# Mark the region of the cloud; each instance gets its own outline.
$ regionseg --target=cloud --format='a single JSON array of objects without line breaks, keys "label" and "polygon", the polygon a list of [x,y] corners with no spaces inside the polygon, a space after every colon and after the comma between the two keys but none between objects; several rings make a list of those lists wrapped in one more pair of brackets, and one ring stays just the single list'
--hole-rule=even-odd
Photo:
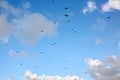
[{"label": "cloud", "polygon": [[3,13],[16,15],[19,15],[20,11],[20,8],[16,8],[8,3],[6,0],[1,0],[0,3],[0,9],[1,9]]},{"label": "cloud", "polygon": [[27,80],[83,80],[77,76],[68,76],[64,77],[58,76],[49,76],[45,75],[39,76],[38,75],[31,72],[32,71],[27,70],[24,75]]},{"label": "cloud", "polygon": [[16,31],[17,36],[21,39],[21,41],[26,43],[33,44],[38,41],[40,40],[38,39],[40,39],[45,35],[51,35],[55,33],[56,27],[57,24],[53,24],[55,23],[52,21],[47,20],[42,14],[38,13],[28,13],[30,14],[25,14],[24,16],[19,19],[14,19],[13,24],[14,24],[13,26],[17,27],[17,33]]},{"label": "cloud", "polygon": [[95,40],[95,45],[98,45],[102,43],[102,40],[100,38],[96,37]]},{"label": "cloud", "polygon": [[104,12],[108,12],[112,10],[120,10],[120,0],[108,0],[108,2],[102,5],[102,11]]},{"label": "cloud", "polygon": [[0,23],[1,21],[0,26],[0,40],[4,41],[3,42],[3,44],[7,42],[8,42],[9,35],[12,33],[13,27],[12,29],[11,25],[7,20],[7,16],[5,14],[1,14],[0,17]]},{"label": "cloud", "polygon": [[97,59],[94,60],[90,58],[91,59],[86,59],[85,61],[89,66],[90,64],[90,67],[87,72],[88,75],[89,73],[89,76],[95,80],[119,80],[120,78],[120,58],[118,58],[114,55],[110,56],[109,56],[102,61],[104,62],[102,62]]},{"label": "cloud", "polygon": [[[40,13],[31,13],[33,12],[29,11],[29,7],[32,5],[28,2],[25,2],[21,7],[17,8],[8,3],[6,0],[2,0],[1,2],[0,0],[0,23],[1,21],[0,28],[0,41],[1,39],[4,43],[5,40],[8,41],[9,37],[14,36],[16,38],[20,39],[20,41],[24,42],[26,44],[34,44],[38,42],[43,36],[50,35],[54,35],[56,32],[56,26],[58,25],[58,21],[55,25],[53,20],[48,20],[45,16]],[[13,15],[12,16],[12,17],[9,16]]]},{"label": "cloud", "polygon": [[101,18],[98,18],[96,23],[95,23],[93,28],[96,30],[100,30],[98,31],[103,32],[105,30],[106,24],[105,20]]},{"label": "cloud", "polygon": [[8,80],[16,80],[13,76],[9,76]]},{"label": "cloud", "polygon": [[87,7],[86,7],[81,11],[85,14],[88,12],[92,12],[97,9],[96,4],[94,1],[90,0],[87,2]]},{"label": "cloud", "polygon": [[8,51],[8,55],[11,57],[18,58],[24,58],[28,56],[28,53],[24,51],[16,51],[11,49],[11,50]]},{"label": "cloud", "polygon": [[117,45],[117,49],[119,49],[120,51],[120,40]]}]

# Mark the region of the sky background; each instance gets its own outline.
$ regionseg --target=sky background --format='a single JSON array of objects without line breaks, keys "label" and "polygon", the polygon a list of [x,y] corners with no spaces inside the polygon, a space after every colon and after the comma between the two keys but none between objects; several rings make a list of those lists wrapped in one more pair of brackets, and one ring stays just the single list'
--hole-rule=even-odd
[{"label": "sky background", "polygon": [[3,80],[116,80],[120,79],[120,54],[119,56],[120,50],[120,0],[13,0],[0,0],[0,79]]}]

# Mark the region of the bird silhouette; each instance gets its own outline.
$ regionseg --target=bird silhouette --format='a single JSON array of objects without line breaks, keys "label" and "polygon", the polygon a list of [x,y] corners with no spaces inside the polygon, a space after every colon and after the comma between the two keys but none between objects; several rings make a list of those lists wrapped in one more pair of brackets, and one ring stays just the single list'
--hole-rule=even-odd
[{"label": "bird silhouette", "polygon": [[66,10],[70,8],[66,7],[64,9]]},{"label": "bird silhouette", "polygon": [[112,17],[108,16],[107,19],[110,19]]},{"label": "bird silhouette", "polygon": [[64,16],[69,17],[69,15],[68,14],[64,14]]}]

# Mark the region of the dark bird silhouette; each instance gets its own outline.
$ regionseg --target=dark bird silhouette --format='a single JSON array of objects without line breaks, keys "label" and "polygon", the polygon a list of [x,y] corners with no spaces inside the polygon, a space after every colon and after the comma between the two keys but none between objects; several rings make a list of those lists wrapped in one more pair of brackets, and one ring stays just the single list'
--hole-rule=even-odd
[{"label": "dark bird silhouette", "polygon": [[22,65],[24,64],[20,64],[18,65]]},{"label": "dark bird silhouette", "polygon": [[65,68],[63,69],[67,69],[69,68]]},{"label": "dark bird silhouette", "polygon": [[50,44],[52,45],[56,45],[56,41],[55,43]]},{"label": "dark bird silhouette", "polygon": [[66,7],[64,9],[66,10],[70,8]]},{"label": "dark bird silhouette", "polygon": [[56,1],[53,0],[50,2],[54,3]]},{"label": "dark bird silhouette", "polygon": [[54,24],[56,24],[57,20],[56,21],[55,19]]},{"label": "dark bird silhouette", "polygon": [[40,52],[40,54],[43,54],[43,52]]},{"label": "dark bird silhouette", "polygon": [[42,29],[40,32],[44,32]]},{"label": "dark bird silhouette", "polygon": [[108,16],[107,19],[110,19],[112,17]]},{"label": "dark bird silhouette", "polygon": [[69,17],[69,15],[68,14],[64,14],[64,16]]}]

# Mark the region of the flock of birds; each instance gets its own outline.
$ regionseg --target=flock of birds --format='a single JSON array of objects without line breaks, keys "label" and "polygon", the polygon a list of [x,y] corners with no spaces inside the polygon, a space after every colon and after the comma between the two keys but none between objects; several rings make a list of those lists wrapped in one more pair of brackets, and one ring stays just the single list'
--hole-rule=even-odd
[{"label": "flock of birds", "polygon": [[[75,28],[73,28],[70,30],[74,33],[78,33],[77,32]],[[55,42],[50,44],[52,45],[53,46],[54,46],[58,43]],[[68,14],[64,14],[65,17],[70,17],[70,15]],[[68,7],[63,8],[66,10],[67,10],[70,8]],[[109,16],[105,18],[109,19],[112,17]],[[67,23],[71,22],[71,20],[67,20]],[[55,3],[55,0],[50,1],[53,3]],[[54,23],[55,25],[57,22],[57,20],[55,20]],[[43,33],[44,31],[45,30],[41,30],[39,31]],[[45,53],[41,51],[40,54],[44,54]],[[50,59],[48,62],[47,60],[47,63],[51,63]],[[23,64],[21,63],[18,65],[23,66]],[[35,65],[34,67],[37,68],[39,67]],[[62,68],[65,69],[69,69],[66,67]],[[60,66],[56,65],[55,68],[56,66],[56,68]],[[4,45],[7,46],[7,44]],[[19,51],[16,52],[19,53]]]}]

